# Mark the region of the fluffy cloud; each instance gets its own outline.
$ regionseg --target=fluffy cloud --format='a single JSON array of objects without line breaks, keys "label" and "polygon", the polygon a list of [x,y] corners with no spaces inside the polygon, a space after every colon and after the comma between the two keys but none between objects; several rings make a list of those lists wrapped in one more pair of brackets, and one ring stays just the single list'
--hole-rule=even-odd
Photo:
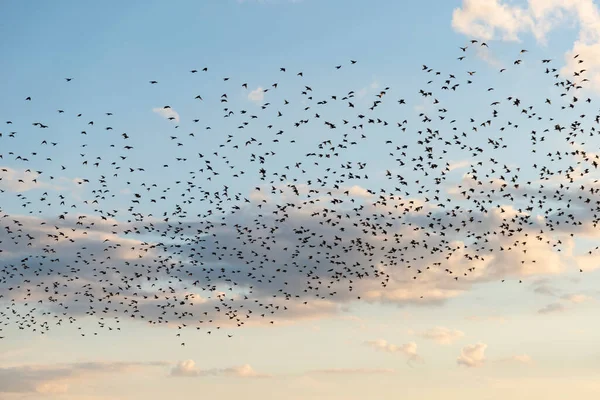
[{"label": "fluffy cloud", "polygon": [[427,339],[433,340],[440,344],[444,344],[446,345],[451,344],[455,341],[463,337],[464,333],[461,331],[444,327],[435,327],[429,330],[419,333],[419,337],[420,336]]},{"label": "fluffy cloud", "polygon": [[178,124],[180,121],[180,117],[179,115],[174,109],[170,108],[156,107],[158,108],[153,108],[152,111],[157,114],[166,119],[171,119],[177,122]]},{"label": "fluffy cloud", "polygon": [[266,378],[271,377],[271,375],[259,373],[256,371],[248,364],[226,368],[218,369],[215,368],[211,369],[199,369],[193,360],[186,360],[178,363],[171,371],[170,375],[174,377],[183,377],[214,376],[223,376],[243,378]]},{"label": "fluffy cloud", "polygon": [[475,344],[465,346],[461,351],[461,353],[457,359],[457,363],[464,366],[469,367],[479,367],[483,365],[486,359],[485,356],[485,351],[488,345],[480,342]]},{"label": "fluffy cloud", "polygon": [[264,90],[263,88],[259,86],[258,88],[252,91],[248,94],[248,99],[255,102],[261,102],[264,98]]},{"label": "fluffy cloud", "polygon": [[[531,33],[540,43],[545,44],[547,34],[568,22],[576,22],[579,29],[578,38],[573,45],[572,49],[565,54],[566,65],[559,71],[566,76],[571,76],[574,71],[578,71],[582,68],[578,60],[585,59],[585,68],[588,72],[586,76],[591,80],[596,90],[600,90],[600,11],[597,4],[592,0],[528,0],[527,5],[523,6],[502,0],[463,0],[462,6],[453,10],[452,25],[455,30],[466,35],[484,40],[499,39],[511,41],[518,41],[520,33]],[[573,57],[577,54],[581,55],[577,60]]]},{"label": "fluffy cloud", "polygon": [[452,25],[454,29],[463,34],[478,38],[489,40],[495,37],[497,33],[501,34],[504,40],[518,40],[518,33],[522,32],[533,27],[533,20],[526,10],[516,6],[510,6],[504,3],[500,0],[464,0],[462,7],[454,10],[452,20]]}]

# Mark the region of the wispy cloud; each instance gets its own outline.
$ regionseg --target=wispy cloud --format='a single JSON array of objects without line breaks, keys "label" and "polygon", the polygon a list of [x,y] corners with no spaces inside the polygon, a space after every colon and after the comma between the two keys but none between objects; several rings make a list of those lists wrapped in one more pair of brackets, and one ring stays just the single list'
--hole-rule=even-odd
[{"label": "wispy cloud", "polygon": [[121,373],[138,371],[145,368],[170,366],[170,362],[159,362],[89,362],[66,364],[38,365],[26,365],[0,368],[0,393],[23,393],[56,394],[68,392],[70,386],[73,382],[84,379],[89,379],[100,374]]},{"label": "wispy cloud", "polygon": [[515,355],[497,360],[495,362],[506,363],[530,364],[533,362],[532,358],[528,355],[527,354],[523,354],[521,355]]},{"label": "wispy cloud", "polygon": [[551,303],[538,310],[538,314],[543,314],[558,313],[566,311],[566,307],[562,304],[558,303]]},{"label": "wispy cloud", "polygon": [[574,303],[578,304],[586,302],[592,301],[595,299],[592,297],[587,295],[581,294],[567,294],[560,297],[564,300]]},{"label": "wispy cloud", "polygon": [[461,338],[464,337],[464,333],[461,331],[439,326],[423,332],[417,334],[421,337],[432,340],[440,344],[448,345]]},{"label": "wispy cloud", "polygon": [[197,366],[193,360],[186,360],[178,363],[171,371],[170,376],[177,377],[189,377],[212,376],[222,376],[242,378],[267,378],[272,376],[268,374],[259,373],[252,368],[249,364],[245,364],[226,368],[222,368],[202,369]]},{"label": "wispy cloud", "polygon": [[7,167],[0,167],[0,190],[7,190],[11,192],[15,192],[20,193],[36,189],[46,189],[58,191],[66,188],[46,182],[42,179],[41,174],[36,171],[25,169],[15,169]]},{"label": "wispy cloud", "polygon": [[329,369],[323,369],[311,370],[306,373],[309,374],[316,374],[339,375],[356,375],[379,374],[392,374],[397,372],[396,370],[387,368],[331,368]]}]

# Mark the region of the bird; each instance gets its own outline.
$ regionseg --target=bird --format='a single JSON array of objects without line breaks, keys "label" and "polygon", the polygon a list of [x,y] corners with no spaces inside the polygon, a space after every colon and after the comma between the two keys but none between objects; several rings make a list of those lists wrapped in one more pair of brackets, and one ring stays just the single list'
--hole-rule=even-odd
[{"label": "bird", "polygon": [[[317,310],[333,301],[360,301],[374,292],[382,299],[391,299],[399,288],[408,301],[427,301],[426,285],[439,285],[450,293],[461,293],[467,284],[488,280],[525,283],[525,271],[544,263],[540,254],[570,254],[572,237],[595,228],[598,198],[594,175],[600,160],[593,150],[600,118],[590,97],[581,97],[587,69],[579,65],[567,75],[536,64],[528,76],[551,89],[539,97],[520,85],[487,83],[490,68],[468,58],[467,47],[451,47],[448,65],[416,65],[415,93],[383,85],[364,88],[345,77],[356,72],[352,67],[343,73],[327,68],[310,84],[302,74],[278,75],[286,67],[264,66],[265,89],[239,95],[224,78],[183,74],[190,88],[200,79],[212,80],[201,96],[169,91],[169,96],[151,91],[169,104],[152,110],[173,124],[147,126],[136,114],[109,108],[98,99],[85,105],[86,98],[61,85],[55,102],[14,105],[23,108],[5,123],[15,130],[0,134],[0,184],[1,221],[0,248],[0,330],[5,338],[6,325],[42,334],[74,323],[86,340],[121,329],[122,320],[177,327],[176,338],[187,328],[206,329],[207,339],[247,327],[247,320],[273,327],[280,316]],[[510,72],[494,79],[524,73],[516,61],[499,70]],[[87,317],[101,328],[90,331],[78,322]],[[252,77],[241,72],[230,80],[250,81]],[[114,94],[137,100],[135,92]],[[82,132],[82,112],[90,119]],[[503,268],[489,271],[500,260]]]}]

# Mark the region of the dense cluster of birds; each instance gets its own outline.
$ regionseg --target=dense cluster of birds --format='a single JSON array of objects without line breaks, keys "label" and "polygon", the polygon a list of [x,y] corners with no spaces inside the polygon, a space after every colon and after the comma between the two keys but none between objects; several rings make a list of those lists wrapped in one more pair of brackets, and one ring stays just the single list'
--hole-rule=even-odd
[{"label": "dense cluster of birds", "polygon": [[[561,234],[572,236],[598,223],[599,186],[580,182],[598,168],[598,155],[584,150],[586,137],[595,135],[600,115],[595,115],[589,128],[580,107],[592,102],[582,94],[586,83],[584,62],[575,56],[577,68],[569,78],[552,66],[552,59],[534,60],[522,49],[512,65],[492,72],[500,74],[529,65],[545,74],[552,85],[548,99],[532,93],[484,101],[500,90],[481,86],[476,70],[464,70],[465,60],[485,43],[472,40],[458,51],[457,71],[451,74],[423,64],[425,80],[414,109],[390,87],[378,88],[372,100],[358,90],[326,94],[311,85],[301,72],[293,72],[292,92],[283,92],[277,81],[256,96],[266,101],[249,111],[232,106],[231,92],[214,98],[202,93],[189,100],[196,104],[217,103],[222,107],[221,126],[204,126],[202,117],[183,122],[169,104],[156,111],[170,120],[169,130],[152,144],[161,147],[161,159],[148,156],[145,149],[154,141],[141,132],[124,132],[112,123],[113,111],[88,117],[75,110],[56,109],[61,118],[69,118],[69,141],[59,140],[50,123],[32,117],[7,120],[0,136],[0,159],[10,166],[0,167],[0,334],[7,325],[46,334],[53,326],[76,324],[81,317],[95,318],[100,329],[116,330],[124,317],[156,324],[176,324],[180,330],[189,326],[209,334],[222,327],[241,327],[253,321],[275,323],[278,315],[331,311],[330,304],[362,298],[385,301],[398,284],[424,291],[413,297],[408,288],[396,296],[417,301],[435,301],[444,296],[434,291],[429,300],[425,282],[442,281],[447,292],[485,276],[504,281],[505,265],[489,268],[489,260],[510,253],[498,262],[518,264],[513,267],[527,269],[537,262],[530,246],[545,246],[558,253],[564,244]],[[478,103],[473,115],[464,107],[453,114],[452,106],[472,98]],[[467,172],[447,191],[455,170]],[[36,102],[35,92],[18,99],[28,105]],[[357,64],[357,60],[332,67],[332,73]],[[75,165],[64,161],[67,153],[81,156]],[[198,139],[209,135],[216,144],[210,148]],[[207,67],[188,71],[195,76],[210,73]],[[561,122],[569,112],[577,114],[574,122]],[[24,136],[27,149],[10,142]],[[183,134],[181,122],[197,128]],[[220,77],[231,88],[236,78]],[[239,80],[237,87],[248,91],[248,83]],[[532,159],[514,159],[518,151]],[[291,123],[283,116],[299,114]],[[161,80],[150,80],[148,85],[159,85]],[[386,105],[393,113],[379,112]],[[278,73],[291,74],[284,66]],[[66,78],[65,86],[77,81]],[[285,96],[298,96],[296,103]]]}]

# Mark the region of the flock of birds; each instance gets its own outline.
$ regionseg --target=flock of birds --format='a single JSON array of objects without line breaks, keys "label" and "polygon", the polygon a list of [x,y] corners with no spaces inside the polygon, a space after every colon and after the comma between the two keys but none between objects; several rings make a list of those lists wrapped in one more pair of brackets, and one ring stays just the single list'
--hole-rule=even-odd
[{"label": "flock of birds", "polygon": [[[523,49],[509,68],[516,69],[528,63],[548,76],[555,97],[527,100],[512,96],[481,105],[483,97],[494,95],[494,87],[469,96],[478,102],[483,115],[452,115],[455,97],[476,86],[478,74],[472,70],[447,73],[422,65],[427,82],[418,93],[420,101],[416,112],[388,86],[369,99],[357,90],[325,95],[306,81],[302,72],[295,72],[297,103],[284,98],[266,102],[250,111],[230,106],[232,94],[213,98],[198,93],[193,100],[199,104],[215,102],[222,106],[222,121],[232,127],[205,126],[183,134],[178,116],[165,104],[160,111],[173,123],[159,141],[163,160],[144,155],[145,135],[111,126],[112,111],[88,118],[75,110],[57,109],[62,118],[72,118],[68,144],[58,139],[49,123],[36,120],[7,120],[0,136],[0,159],[11,166],[0,167],[0,334],[7,326],[46,334],[53,326],[77,324],[81,317],[94,318],[99,329],[116,330],[124,317],[152,324],[176,324],[179,330],[190,327],[210,334],[223,327],[241,327],[254,321],[274,324],[278,314],[301,316],[336,302],[366,298],[386,300],[385,292],[400,284],[426,290],[419,282],[443,281],[447,291],[486,275],[486,262],[503,252],[515,254],[510,260],[524,268],[536,262],[528,247],[544,245],[559,253],[564,244],[558,233],[570,236],[598,223],[599,186],[581,184],[582,179],[597,170],[599,155],[583,150],[585,137],[596,135],[595,127],[585,125],[585,115],[562,127],[559,113],[575,112],[592,99],[579,97],[586,82],[584,62],[576,57],[578,68],[570,78],[562,76],[549,60],[531,60]],[[532,160],[548,158],[546,165],[513,159],[515,142],[523,151],[529,141]],[[474,40],[457,50],[460,67],[476,48],[488,45]],[[447,190],[455,169],[452,160],[464,159],[462,179]],[[198,153],[197,138],[210,134],[219,143]],[[387,103],[399,117],[392,121],[378,111]],[[76,165],[66,165],[62,158],[66,153],[80,154]],[[295,105],[300,118],[281,123]],[[25,134],[28,148],[11,144]],[[283,90],[275,82],[261,96]],[[194,128],[203,124],[202,117],[188,121]],[[335,67],[334,71],[357,64],[355,60]],[[22,98],[28,104],[37,101],[34,94]],[[504,280],[501,267],[492,278]],[[209,74],[208,67],[188,73]],[[413,301],[429,301],[425,292]],[[549,141],[554,148],[546,154],[543,148]],[[63,178],[72,172],[83,178]],[[248,90],[248,83],[240,82],[242,90]],[[323,138],[319,129],[332,134]],[[500,123],[504,115],[515,117]],[[557,140],[567,144],[556,149]],[[283,66],[278,73],[290,74]],[[100,155],[100,144],[108,149]],[[600,114],[591,123],[600,123]]]}]

